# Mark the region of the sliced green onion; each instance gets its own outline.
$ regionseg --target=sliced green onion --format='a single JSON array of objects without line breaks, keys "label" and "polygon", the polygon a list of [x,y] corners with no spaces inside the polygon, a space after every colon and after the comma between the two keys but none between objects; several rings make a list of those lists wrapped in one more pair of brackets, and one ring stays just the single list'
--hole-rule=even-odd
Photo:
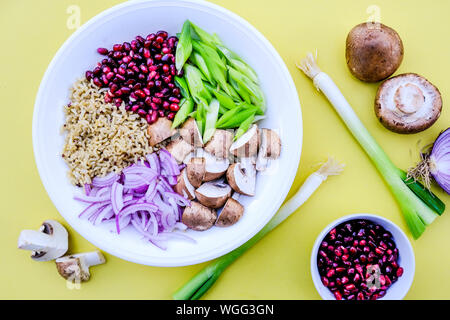
[{"label": "sliced green onion", "polygon": [[183,25],[181,33],[176,50],[175,58],[176,62],[176,68],[177,70],[181,70],[183,66],[191,54],[192,50],[192,40],[190,35],[191,33],[190,27],[190,23],[187,19]]},{"label": "sliced green onion", "polygon": [[245,75],[254,82],[258,84],[258,78],[256,72],[244,61],[235,53],[230,50],[224,46],[222,45],[216,45],[216,47],[226,58],[229,62],[231,66]]},{"label": "sliced green onion", "polygon": [[207,112],[206,114],[205,125],[203,136],[203,143],[205,143],[209,141],[213,135],[214,133],[219,111],[219,107],[220,105],[218,100],[214,99],[212,99]]},{"label": "sliced green onion", "polygon": [[238,108],[231,109],[229,110],[220,117],[216,124],[216,128],[220,128],[220,127],[231,119],[238,113],[243,109],[240,107],[236,107]]},{"label": "sliced green onion", "polygon": [[298,67],[309,77],[313,80],[315,87],[319,90],[323,92],[333,106],[357,141],[358,141],[382,176],[396,199],[404,215],[407,224],[415,240],[424,232],[426,226],[432,223],[438,215],[429,207],[412,191],[408,187],[404,182],[398,168],[394,165],[386,154],[370,134],[331,78],[326,74],[320,70],[316,63],[314,56],[310,53],[301,63]]},{"label": "sliced green onion", "polygon": [[195,300],[201,298],[215,282],[226,268],[262,238],[290,216],[294,212],[308,199],[329,176],[341,174],[340,173],[344,167],[332,159],[329,159],[319,170],[311,174],[305,181],[298,191],[284,204],[267,224],[254,236],[244,244],[227,254],[222,256],[209,264],[205,267],[173,294],[173,298],[177,300]]},{"label": "sliced green onion", "polygon": [[205,85],[213,94],[219,102],[221,106],[222,106],[228,109],[232,109],[236,107],[238,105],[234,102],[233,98],[224,92],[215,88],[209,84],[205,84]]},{"label": "sliced green onion", "polygon": [[180,103],[180,108],[177,112],[175,116],[172,124],[172,128],[175,128],[185,122],[185,121],[193,111],[194,103],[192,99],[183,99]]},{"label": "sliced green onion", "polygon": [[194,101],[198,104],[202,104],[208,105],[212,98],[211,94],[208,89],[204,85],[202,79],[202,74],[200,70],[193,66],[189,64],[185,64],[184,66],[185,78],[191,94]]},{"label": "sliced green onion", "polygon": [[231,86],[239,96],[240,98],[241,99],[250,104],[251,104],[250,94],[235,81],[234,80],[233,78],[229,77],[229,82]]},{"label": "sliced green onion", "polygon": [[216,45],[221,45],[222,43],[220,39],[217,35],[218,34],[210,34],[191,22],[190,23],[191,27],[191,31],[193,31],[193,35],[191,32],[191,35],[195,38],[196,35],[198,39],[207,44],[211,47],[213,47]]},{"label": "sliced green onion", "polygon": [[233,139],[235,141],[238,139],[249,129],[253,122],[254,121],[255,113],[252,113],[249,117],[242,122],[239,127],[236,131],[235,135]]},{"label": "sliced green onion", "polygon": [[[231,117],[230,119],[219,125],[217,125],[217,128],[225,129],[229,129],[238,127],[248,118],[256,113],[256,109],[254,108],[250,108],[246,109],[242,109]],[[234,109],[233,109],[229,111],[236,110]]]},{"label": "sliced green onion", "polygon": [[250,94],[251,100],[253,103],[258,104],[264,105],[264,96],[261,89],[260,89],[258,85],[253,82],[246,76],[240,72],[233,68],[228,66],[228,70],[230,78],[234,80],[239,86],[240,87],[244,89]]},{"label": "sliced green onion", "polygon": [[204,59],[203,58],[198,52],[194,51],[191,55],[189,59],[202,73],[205,77],[205,79],[214,85],[216,83],[214,79],[211,75],[209,70]]},{"label": "sliced green onion", "polygon": [[187,99],[191,98],[191,96],[189,92],[188,86],[184,78],[176,76],[175,75],[174,81],[176,85],[180,90],[181,93],[183,97]]}]

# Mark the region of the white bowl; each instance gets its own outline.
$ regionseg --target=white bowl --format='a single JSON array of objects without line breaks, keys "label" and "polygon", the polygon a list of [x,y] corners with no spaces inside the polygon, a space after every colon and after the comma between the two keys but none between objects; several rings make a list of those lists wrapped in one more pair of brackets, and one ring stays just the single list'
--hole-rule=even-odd
[{"label": "white bowl", "polygon": [[[57,209],[70,225],[86,239],[104,251],[129,261],[154,266],[179,266],[200,263],[223,255],[244,243],[254,235],[265,225],[278,209],[287,195],[296,173],[300,157],[302,142],[302,119],[297,92],[291,77],[283,61],[273,47],[258,31],[242,18],[216,5],[201,1],[182,0],[178,1],[128,1],[102,12],[85,24],[66,41],[56,54],[46,72],[40,86],[35,105],[33,121],[33,145],[38,170],[44,186]],[[64,140],[60,130],[64,121],[63,106],[68,103],[69,89],[75,80],[84,76],[85,71],[92,68],[102,57],[95,51],[99,47],[111,48],[114,43],[130,41],[137,35],[144,35],[164,29],[173,35],[180,31],[186,18],[208,31],[217,33],[225,44],[242,56],[257,72],[267,100],[267,118],[262,122],[262,126],[278,130],[283,144],[282,154],[271,173],[258,176],[256,197],[243,199],[246,211],[242,219],[234,226],[227,228],[214,227],[205,232],[187,231],[188,235],[196,240],[196,244],[178,240],[169,241],[166,252],[145,241],[129,227],[119,235],[113,232],[113,225],[93,226],[88,222],[77,217],[83,206],[72,198],[77,189],[69,183],[66,175],[68,168],[61,157]]]},{"label": "white bowl", "polygon": [[399,251],[398,264],[404,268],[404,273],[398,280],[387,289],[385,296],[378,300],[402,300],[407,293],[413,281],[415,270],[415,262],[414,253],[410,241],[402,230],[392,222],[387,219],[377,215],[369,214],[351,214],[338,219],[329,224],[320,234],[317,238],[312,250],[311,259],[311,273],[314,284],[320,296],[326,300],[335,300],[334,296],[328,288],[323,285],[317,266],[317,257],[320,245],[325,236],[335,227],[346,221],[357,219],[365,219],[370,220],[382,226],[388,231],[392,233],[394,241]]}]

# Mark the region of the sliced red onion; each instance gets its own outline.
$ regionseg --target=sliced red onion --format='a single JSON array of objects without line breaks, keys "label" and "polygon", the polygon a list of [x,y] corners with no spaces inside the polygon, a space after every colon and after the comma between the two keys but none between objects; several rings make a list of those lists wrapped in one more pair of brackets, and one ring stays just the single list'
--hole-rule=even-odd
[{"label": "sliced red onion", "polygon": [[[181,216],[184,206],[190,205],[190,201],[174,192],[172,185],[176,184],[177,176],[182,168],[167,150],[160,150],[159,156],[155,153],[146,156],[148,162],[142,162],[131,165],[118,174],[112,173],[100,178],[94,178],[91,185],[87,184],[83,187],[86,194],[74,196],[76,200],[90,205],[79,215],[96,225],[114,218],[118,234],[124,228],[131,225],[150,242],[161,248],[165,248],[163,242],[171,238],[187,239],[183,235],[169,236],[174,229],[183,230],[187,228],[181,221]],[[188,237],[187,240],[193,241]]]},{"label": "sliced red onion", "polygon": [[103,177],[94,177],[92,180],[92,185],[95,187],[106,187],[110,186],[116,181],[120,178],[119,177],[116,173],[112,172]]},{"label": "sliced red onion", "polygon": [[430,172],[435,180],[444,191],[448,194],[450,194],[450,127],[440,134],[434,143],[432,150],[429,156]]}]

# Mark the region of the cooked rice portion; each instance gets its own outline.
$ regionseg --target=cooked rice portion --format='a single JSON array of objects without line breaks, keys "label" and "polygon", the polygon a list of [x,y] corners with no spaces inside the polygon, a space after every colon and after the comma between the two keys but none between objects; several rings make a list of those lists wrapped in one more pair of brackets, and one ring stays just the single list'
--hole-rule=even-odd
[{"label": "cooked rice portion", "polygon": [[153,148],[149,144],[149,137],[147,133],[148,123],[139,116],[125,110],[124,104],[119,108],[112,104],[108,104],[104,102],[105,89],[101,90],[84,78],[75,83],[71,89],[70,99],[71,103],[65,107],[65,122],[62,132],[66,134],[65,143],[62,155],[69,167],[68,177],[74,185],[82,186],[86,183],[91,183],[91,179],[96,176],[103,176],[112,171],[118,173],[124,168],[145,158],[146,154],[153,152]]}]

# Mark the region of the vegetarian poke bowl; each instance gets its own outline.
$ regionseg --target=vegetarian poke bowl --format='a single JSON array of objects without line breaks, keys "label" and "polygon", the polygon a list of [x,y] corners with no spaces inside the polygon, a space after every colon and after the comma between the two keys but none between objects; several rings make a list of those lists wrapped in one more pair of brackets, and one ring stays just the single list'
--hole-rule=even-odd
[{"label": "vegetarian poke bowl", "polygon": [[60,213],[83,236],[101,249],[127,260],[148,265],[173,266],[193,264],[209,260],[229,252],[249,239],[265,225],[282,203],[295,176],[301,151],[302,124],[298,97],[291,78],[282,60],[267,40],[244,20],[215,5],[190,1],[152,1],[127,3],[116,6],[93,18],[70,37],[57,53],[46,72],[37,97],[33,122],[33,142],[37,166],[46,190]]}]

